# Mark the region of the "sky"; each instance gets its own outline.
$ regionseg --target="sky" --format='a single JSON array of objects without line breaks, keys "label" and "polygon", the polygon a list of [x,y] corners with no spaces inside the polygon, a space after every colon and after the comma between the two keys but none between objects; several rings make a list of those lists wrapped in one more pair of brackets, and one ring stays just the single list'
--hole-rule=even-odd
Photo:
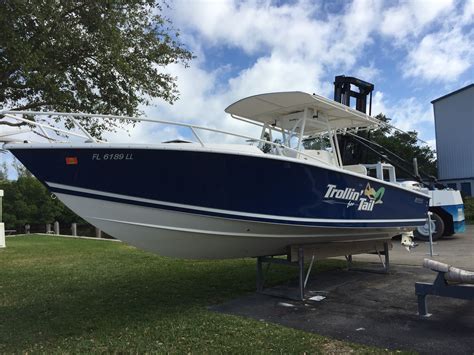
[{"label": "sky", "polygon": [[[404,130],[417,130],[420,138],[435,146],[434,118],[431,104],[432,100],[474,82],[474,0],[414,0],[384,1],[380,0],[290,1],[218,1],[174,0],[166,13],[180,33],[180,41],[196,55],[187,68],[180,65],[169,66],[165,70],[177,78],[180,99],[172,106],[159,99],[153,100],[153,105],[142,109],[148,118],[191,123],[255,135],[255,130],[225,114],[223,109],[237,100],[258,93],[295,90],[318,94],[332,98],[334,76],[339,75],[354,76],[375,84],[372,114],[383,113],[392,119],[392,124]],[[179,137],[188,138],[189,134],[181,129],[143,124],[106,136],[110,141],[156,142]],[[4,154],[0,158],[10,161],[10,157]]]}]

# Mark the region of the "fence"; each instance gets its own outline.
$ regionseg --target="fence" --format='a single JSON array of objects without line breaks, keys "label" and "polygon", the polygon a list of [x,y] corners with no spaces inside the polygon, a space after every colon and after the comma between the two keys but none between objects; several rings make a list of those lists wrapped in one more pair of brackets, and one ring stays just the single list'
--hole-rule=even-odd
[{"label": "fence", "polygon": [[56,234],[76,236],[94,237],[108,239],[116,239],[111,236],[107,234],[90,224],[86,223],[75,223],[69,224],[56,222],[49,224],[27,224],[15,227],[15,234],[28,234],[37,233]]}]

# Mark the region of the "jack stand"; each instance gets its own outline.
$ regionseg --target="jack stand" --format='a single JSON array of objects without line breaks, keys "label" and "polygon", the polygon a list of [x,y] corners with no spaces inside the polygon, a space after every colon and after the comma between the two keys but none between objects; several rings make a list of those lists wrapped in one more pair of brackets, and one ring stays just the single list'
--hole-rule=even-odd
[{"label": "jack stand", "polygon": [[[315,260],[323,259],[345,255],[348,262],[349,270],[353,270],[366,271],[378,273],[388,273],[389,269],[389,251],[391,247],[391,239],[386,240],[368,241],[336,242],[305,244],[301,245],[297,244],[288,246],[288,252],[285,259],[272,256],[261,256],[257,258],[257,276],[256,280],[257,292],[274,296],[301,301],[305,301],[305,289]],[[276,287],[269,289],[264,289],[263,263],[272,264],[279,264],[298,267],[298,289],[290,295],[287,288],[278,292]],[[352,255],[369,253],[378,255],[384,267],[380,270],[356,268],[352,268]],[[304,260],[311,260],[305,277],[305,267]]]},{"label": "jack stand", "polygon": [[429,211],[427,214],[427,220],[429,235],[429,243],[428,241],[429,247],[429,253],[426,253],[426,255],[430,255],[430,257],[437,256],[439,256],[439,254],[435,254],[434,251],[433,245],[437,243],[435,243],[433,242],[432,235],[433,233],[431,223],[432,219],[431,221],[432,212]]},{"label": "jack stand", "polygon": [[[305,289],[312,267],[314,260],[314,255],[306,275],[305,277],[304,258],[304,251],[303,247],[298,247],[298,261],[291,261],[290,255],[288,254],[286,259],[276,258],[269,256],[263,256],[257,257],[257,291],[258,293],[300,301],[305,301]],[[264,288],[264,284],[263,263],[272,264],[278,264],[298,267],[298,287],[296,295],[274,291]]]},{"label": "jack stand", "polygon": [[[359,268],[352,267],[352,255],[346,255],[346,259],[348,264],[348,270],[355,271],[371,272],[374,273],[387,274],[389,271],[389,265],[390,267],[389,258],[389,245],[387,241],[385,241],[383,245],[385,250],[381,251],[376,250],[376,252],[370,254],[376,254],[378,255],[383,267],[381,269]],[[385,260],[381,259],[383,254]]]}]

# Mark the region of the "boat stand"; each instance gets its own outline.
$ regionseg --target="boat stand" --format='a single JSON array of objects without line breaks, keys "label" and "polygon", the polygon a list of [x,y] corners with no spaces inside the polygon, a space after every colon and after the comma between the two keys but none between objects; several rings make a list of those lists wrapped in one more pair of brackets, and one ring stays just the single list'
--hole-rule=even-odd
[{"label": "boat stand", "polygon": [[[418,314],[423,317],[429,317],[432,315],[428,311],[426,295],[433,295],[468,300],[474,300],[474,272],[469,271],[453,267],[447,264],[428,259],[424,259],[423,267],[429,268],[439,273],[433,283],[417,282],[415,284],[415,290],[418,300]],[[447,282],[454,282],[458,284],[450,284]]]},{"label": "boat stand", "polygon": [[[260,293],[272,296],[281,297],[299,301],[305,301],[305,289],[312,267],[315,258],[313,257],[305,278],[304,253],[303,247],[298,247],[298,256],[297,261],[291,261],[291,254],[286,254],[286,259],[270,256],[263,256],[257,257],[257,292]],[[298,268],[298,287],[295,294],[291,293],[286,293],[284,294],[275,290],[266,288],[264,286],[265,281],[264,277],[263,266],[264,263],[268,264],[268,268],[272,264],[278,264],[296,267]]]},{"label": "boat stand", "polygon": [[[305,301],[305,290],[315,260],[323,259],[331,257],[346,256],[349,270],[365,271],[379,273],[388,273],[389,269],[389,251],[391,244],[390,240],[380,240],[376,241],[337,242],[297,245],[288,246],[288,251],[285,257],[265,256],[257,257],[257,271],[256,284],[258,293],[300,301]],[[265,281],[263,268],[266,263],[269,268],[271,264],[278,264],[296,267],[298,268],[298,286],[295,292],[283,292],[273,288],[264,288]],[[352,267],[352,255],[368,253],[378,255],[383,266],[381,269],[372,269],[356,268]],[[311,260],[308,269],[305,273],[305,260]]]},{"label": "boat stand", "polygon": [[370,254],[378,255],[380,261],[382,265],[382,268],[369,268],[353,267],[353,260],[352,255],[346,255],[346,258],[348,266],[348,270],[355,271],[370,272],[374,273],[387,274],[389,271],[390,264],[389,251],[389,244],[386,240],[383,244],[383,251],[377,249],[373,252],[367,253]]}]

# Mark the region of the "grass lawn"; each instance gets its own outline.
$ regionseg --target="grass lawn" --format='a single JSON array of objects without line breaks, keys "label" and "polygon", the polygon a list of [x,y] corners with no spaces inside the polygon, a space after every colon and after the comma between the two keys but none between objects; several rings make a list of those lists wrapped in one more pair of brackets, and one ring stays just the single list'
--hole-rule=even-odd
[{"label": "grass lawn", "polygon": [[[121,243],[39,236],[7,238],[7,248],[0,251],[0,353],[35,352],[158,352],[181,353],[313,353],[380,352],[380,350],[343,342],[269,323],[211,312],[206,307],[255,290],[255,261],[251,259],[216,261],[185,261],[166,258],[143,252]],[[281,268],[271,276],[270,282],[277,283],[294,276],[295,269]],[[318,270],[340,267],[342,262],[318,262]]]}]

